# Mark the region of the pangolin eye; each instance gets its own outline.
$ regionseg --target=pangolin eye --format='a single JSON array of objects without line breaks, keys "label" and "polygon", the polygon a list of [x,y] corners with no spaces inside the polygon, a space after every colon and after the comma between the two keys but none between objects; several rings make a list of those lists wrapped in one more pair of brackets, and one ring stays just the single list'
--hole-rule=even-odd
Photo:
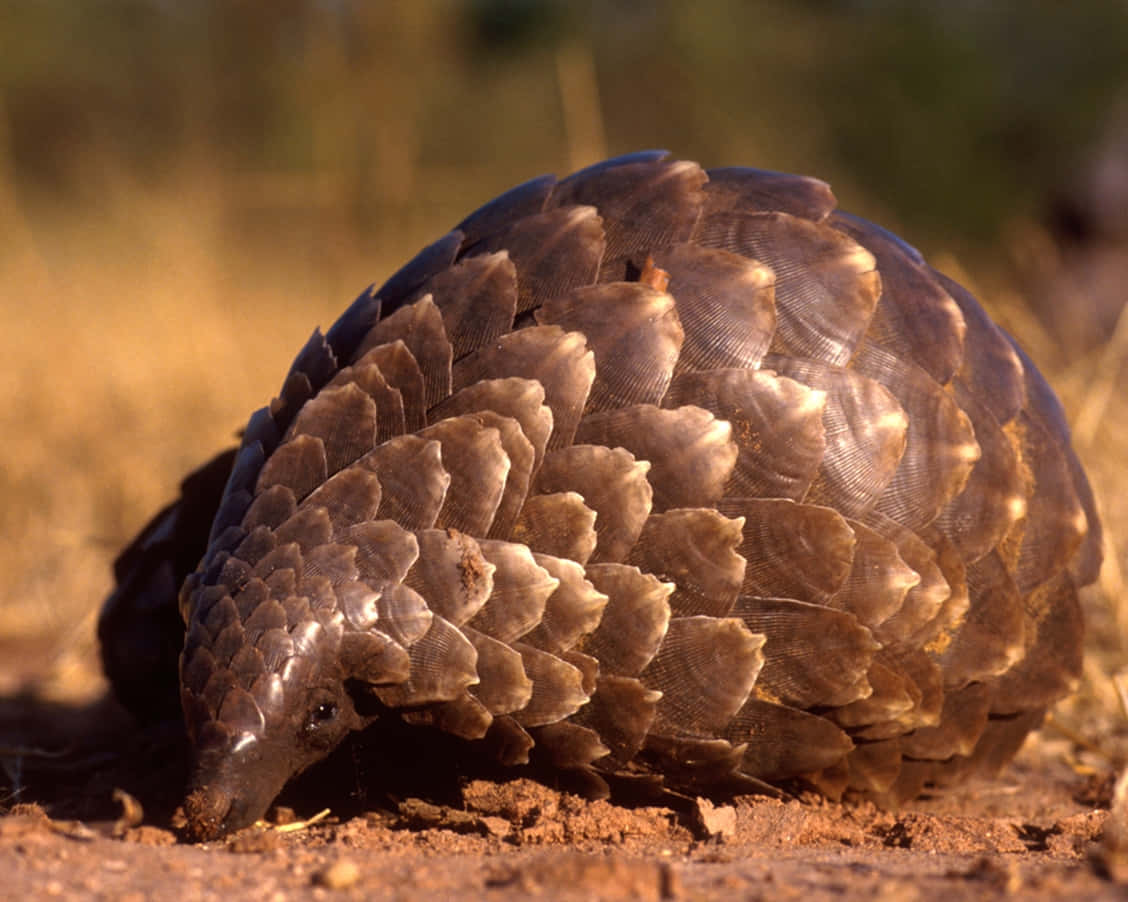
[{"label": "pangolin eye", "polygon": [[337,705],[332,702],[323,702],[318,704],[312,709],[310,717],[310,726],[315,728],[325,724],[336,718],[338,711]]},{"label": "pangolin eye", "polygon": [[305,741],[315,748],[328,748],[340,738],[340,728],[343,724],[342,712],[338,702],[331,698],[318,701],[311,700],[301,732]]}]

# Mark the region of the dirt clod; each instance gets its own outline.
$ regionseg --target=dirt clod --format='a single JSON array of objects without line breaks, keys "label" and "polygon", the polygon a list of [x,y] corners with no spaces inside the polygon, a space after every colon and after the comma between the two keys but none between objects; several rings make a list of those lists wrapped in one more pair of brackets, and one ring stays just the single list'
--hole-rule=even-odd
[{"label": "dirt clod", "polygon": [[314,873],[312,881],[315,885],[323,886],[330,889],[344,889],[352,886],[357,883],[360,877],[360,869],[354,862],[346,858],[340,858],[335,861],[325,868]]},{"label": "dirt clod", "polygon": [[729,805],[716,805],[708,799],[700,797],[696,799],[695,815],[699,825],[706,836],[722,840],[736,834],[736,809]]}]

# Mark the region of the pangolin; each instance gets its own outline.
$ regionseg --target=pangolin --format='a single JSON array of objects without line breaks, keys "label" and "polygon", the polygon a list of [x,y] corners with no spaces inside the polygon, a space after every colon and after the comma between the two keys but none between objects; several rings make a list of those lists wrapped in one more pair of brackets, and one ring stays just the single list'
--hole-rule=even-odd
[{"label": "pangolin", "polygon": [[963,287],[929,267],[915,248],[871,223],[839,211],[828,185],[816,179],[745,168],[712,169],[647,151],[599,163],[563,179],[535,178],[483,205],[374,290],[365,290],[324,335],[317,330],[295,359],[277,397],[249,418],[240,446],[197,471],[120,558],[99,626],[106,670],[120,698],[141,717],[166,716],[179,698],[195,759],[183,809],[193,838],[212,838],[260,819],[285,784],[356,731],[384,718],[455,735],[510,766],[537,763],[583,776],[597,794],[620,777],[685,789],[801,783],[835,797],[851,791],[891,804],[972,772],[997,770],[1080,676],[1083,632],[1077,589],[1097,578],[1101,541],[1092,493],[1072,448],[1061,405],[1032,363]]}]

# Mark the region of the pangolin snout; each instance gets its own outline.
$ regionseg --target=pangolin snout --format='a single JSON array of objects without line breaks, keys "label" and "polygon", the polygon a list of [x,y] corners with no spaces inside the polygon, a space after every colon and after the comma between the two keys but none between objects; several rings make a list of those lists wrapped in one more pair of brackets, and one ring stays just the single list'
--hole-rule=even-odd
[{"label": "pangolin snout", "polygon": [[210,782],[196,781],[183,803],[188,838],[195,842],[212,840],[249,826],[264,817],[271,803],[281,789],[285,779],[284,774],[268,784],[250,785],[247,781],[221,779]]},{"label": "pangolin snout", "polygon": [[183,807],[186,820],[186,832],[193,841],[211,840],[253,824],[263,816],[291,774],[283,756],[265,754],[259,739],[244,735],[233,741],[222,741],[226,734],[214,725],[206,725],[197,745],[195,769]]},{"label": "pangolin snout", "polygon": [[184,809],[187,822],[187,832],[193,841],[201,842],[216,838],[231,828],[226,823],[234,801],[228,792],[216,787],[203,787],[190,792],[184,802]]}]

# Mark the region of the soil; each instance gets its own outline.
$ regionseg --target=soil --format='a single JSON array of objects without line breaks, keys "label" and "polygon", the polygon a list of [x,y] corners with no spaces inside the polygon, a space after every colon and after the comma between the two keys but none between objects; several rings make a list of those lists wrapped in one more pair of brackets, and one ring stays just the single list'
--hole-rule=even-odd
[{"label": "soil", "polygon": [[[0,821],[0,898],[271,900],[298,897],[325,899],[703,899],[710,898],[952,900],[1014,895],[1024,899],[1124,899],[1123,866],[1103,836],[1113,833],[1113,777],[1080,767],[1064,739],[1036,737],[998,780],[926,796],[899,812],[883,812],[867,804],[831,803],[813,796],[778,799],[754,797],[708,800],[666,796],[662,801],[589,801],[529,778],[472,777],[474,766],[434,747],[426,733],[361,737],[297,782],[274,811],[274,824],[249,829],[219,842],[193,846],[182,841],[174,826],[184,770],[183,739],[176,723],[139,727],[110,699],[83,706],[51,703],[29,694],[0,701],[0,735],[19,740],[3,749],[11,805]],[[302,822],[325,806],[331,811],[312,823]]]}]

